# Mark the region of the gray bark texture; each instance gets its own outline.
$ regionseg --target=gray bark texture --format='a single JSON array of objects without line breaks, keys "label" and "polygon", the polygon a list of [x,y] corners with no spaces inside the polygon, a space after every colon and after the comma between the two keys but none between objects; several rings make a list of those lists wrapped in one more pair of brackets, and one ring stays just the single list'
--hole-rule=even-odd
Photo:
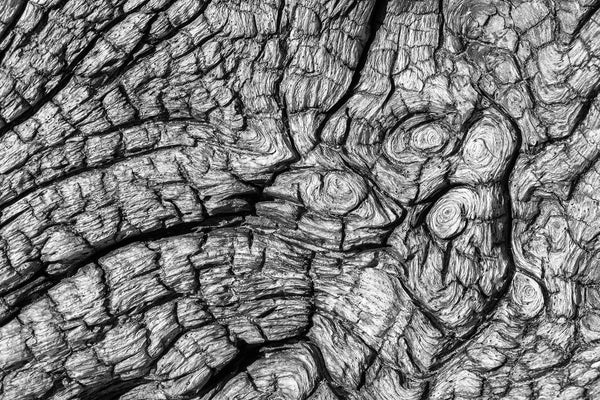
[{"label": "gray bark texture", "polygon": [[233,400],[293,400],[600,399],[600,0],[0,0],[0,399]]}]

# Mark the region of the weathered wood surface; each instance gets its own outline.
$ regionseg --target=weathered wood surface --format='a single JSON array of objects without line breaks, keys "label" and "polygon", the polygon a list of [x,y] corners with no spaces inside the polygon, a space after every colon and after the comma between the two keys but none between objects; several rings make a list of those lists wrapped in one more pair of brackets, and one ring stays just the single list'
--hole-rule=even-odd
[{"label": "weathered wood surface", "polygon": [[600,399],[600,108],[600,2],[588,0],[465,1],[461,0],[211,0],[3,0],[0,4],[0,396],[1,400],[47,399],[311,399]]}]

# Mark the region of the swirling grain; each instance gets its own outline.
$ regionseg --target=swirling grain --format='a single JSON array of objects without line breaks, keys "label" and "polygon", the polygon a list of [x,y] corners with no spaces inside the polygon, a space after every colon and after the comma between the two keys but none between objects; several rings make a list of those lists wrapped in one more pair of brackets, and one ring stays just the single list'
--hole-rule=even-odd
[{"label": "swirling grain", "polygon": [[354,209],[366,198],[367,192],[367,188],[363,178],[355,174],[343,171],[328,171],[324,173],[315,173],[308,177],[307,181],[301,183],[301,191],[302,199],[306,206],[318,212],[335,216],[342,216]]}]

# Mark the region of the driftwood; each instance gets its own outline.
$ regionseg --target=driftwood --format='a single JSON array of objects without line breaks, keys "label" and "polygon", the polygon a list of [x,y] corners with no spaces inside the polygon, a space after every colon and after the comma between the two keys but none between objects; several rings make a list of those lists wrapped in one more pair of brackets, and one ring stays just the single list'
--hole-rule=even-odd
[{"label": "driftwood", "polygon": [[8,400],[43,399],[291,399],[600,399],[600,149],[600,2],[588,0],[376,0],[1,0],[0,11],[0,398]]}]

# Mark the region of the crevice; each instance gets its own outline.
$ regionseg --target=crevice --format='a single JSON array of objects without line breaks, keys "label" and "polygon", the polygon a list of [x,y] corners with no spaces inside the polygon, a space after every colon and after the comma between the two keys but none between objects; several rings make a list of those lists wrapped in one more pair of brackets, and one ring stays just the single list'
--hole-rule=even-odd
[{"label": "crevice", "polygon": [[573,180],[569,184],[569,190],[566,196],[566,201],[571,201],[576,193],[578,187],[580,183],[592,169],[594,169],[598,160],[598,155],[592,159],[587,161],[581,170],[577,171]]},{"label": "crevice", "polygon": [[444,325],[442,321],[439,320],[435,314],[426,308],[426,307],[412,290],[408,288],[405,281],[399,278],[398,281],[404,291],[408,296],[413,304],[423,316],[427,319],[430,324],[444,336],[447,334],[447,329]]},{"label": "crevice", "polygon": [[423,392],[422,391],[420,398],[419,396],[419,400],[428,400],[430,397],[431,386],[429,382],[430,381],[426,381],[424,385]]},{"label": "crevice", "polygon": [[438,3],[438,14],[439,18],[438,23],[438,42],[435,51],[435,53],[439,52],[442,48],[444,43],[445,22],[444,11],[444,0],[439,0]]},{"label": "crevice", "polygon": [[600,93],[600,86],[596,81],[592,85],[593,87],[583,100],[581,107],[578,111],[572,125],[569,129],[567,134],[556,137],[547,137],[545,141],[537,144],[528,150],[528,154],[532,155],[536,155],[550,146],[558,145],[564,143],[568,143],[569,140],[572,140],[573,136],[585,121],[592,107],[596,102],[597,97]]},{"label": "crevice", "polygon": [[337,113],[350,99],[355,93],[355,91],[360,81],[361,75],[368,58],[370,49],[375,39],[377,33],[385,18],[389,0],[375,0],[368,25],[369,33],[358,62],[356,66],[350,83],[348,88],[345,92],[326,113],[324,117],[317,127],[315,133],[315,148],[322,140],[322,133],[329,119]]},{"label": "crevice", "polygon": [[592,90],[587,94],[574,120],[573,125],[570,129],[567,138],[571,137],[575,132],[581,125],[585,120],[594,104],[597,97],[600,93],[600,86],[596,83]]},{"label": "crevice", "polygon": [[596,1],[579,20],[571,35],[571,45],[582,30],[592,18],[600,9],[600,1]]},{"label": "crevice", "polygon": [[379,355],[378,352],[372,351],[368,355],[364,366],[363,366],[360,374],[359,381],[356,387],[356,391],[360,391],[366,385],[367,381],[367,376],[370,370],[373,366]]},{"label": "crevice", "polygon": [[230,380],[239,374],[246,371],[249,366],[263,357],[265,348],[274,348],[298,343],[307,341],[303,338],[293,337],[275,341],[271,341],[263,343],[254,344],[250,344],[241,339],[236,339],[235,344],[239,352],[237,356],[233,360],[211,377],[205,385],[193,395],[203,398],[211,392],[222,390]]},{"label": "crevice", "polygon": [[440,185],[434,192],[425,198],[419,201],[414,203],[414,205],[424,205],[418,212],[412,224],[413,227],[418,227],[424,224],[426,218],[429,213],[435,204],[443,197],[448,194],[451,190],[462,187],[465,187],[466,185],[451,182],[446,180],[444,184]]},{"label": "crevice", "polygon": [[311,344],[314,350],[315,360],[317,364],[318,369],[327,385],[332,393],[333,393],[337,400],[343,400],[347,399],[349,395],[343,388],[337,387],[332,384],[332,379],[326,367],[325,359],[322,352],[320,348],[315,344],[307,337],[307,342]]},{"label": "crevice", "polygon": [[80,393],[78,398],[92,400],[118,400],[119,398],[130,390],[144,382],[140,379],[135,379],[127,381],[122,380],[118,380],[111,382],[110,386],[104,387],[96,391],[94,389],[88,388],[81,393]]},{"label": "crevice", "polygon": [[237,357],[209,379],[207,383],[199,390],[197,394],[199,397],[203,397],[212,391],[218,392],[224,388],[228,382],[238,374],[246,370],[249,366],[260,358],[262,354],[261,352],[262,344],[249,344],[239,338],[235,346],[238,348],[239,353]]},{"label": "crevice", "polygon": [[[282,168],[285,170],[291,165],[300,160],[301,157],[296,145],[294,139],[290,126],[287,105],[285,98],[281,93],[281,84],[286,74],[280,72],[280,76],[276,79],[274,87],[273,96],[276,103],[281,112],[282,123],[285,133],[284,138],[286,138],[288,142],[287,144],[289,149],[292,153],[292,158],[286,161],[284,166]],[[285,30],[281,25],[283,16],[283,12],[286,6],[285,0],[280,0],[281,3],[277,11],[276,27],[279,37],[278,39],[281,52],[282,62],[282,68],[288,65],[290,60],[288,60],[288,46],[287,42],[289,34],[289,27],[285,26]]]},{"label": "crevice", "polygon": [[451,258],[452,258],[453,246],[453,242],[449,241],[446,246],[446,248],[443,255],[442,266],[440,273],[442,284],[446,284],[446,281],[447,275],[449,271]]}]

